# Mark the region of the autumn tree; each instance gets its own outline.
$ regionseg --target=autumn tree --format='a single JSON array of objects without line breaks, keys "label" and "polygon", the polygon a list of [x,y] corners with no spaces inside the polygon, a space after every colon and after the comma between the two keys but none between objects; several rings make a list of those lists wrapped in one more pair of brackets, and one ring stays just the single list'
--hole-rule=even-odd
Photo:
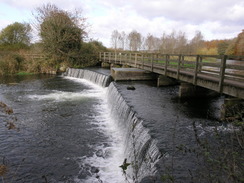
[{"label": "autumn tree", "polygon": [[243,31],[239,34],[238,35],[236,41],[235,50],[235,54],[238,55],[244,55],[244,30],[241,30]]},{"label": "autumn tree", "polygon": [[229,45],[225,52],[226,55],[235,55],[236,47],[237,38],[235,38],[231,40],[230,41]]},{"label": "autumn tree", "polygon": [[225,54],[227,49],[228,49],[230,42],[229,40],[222,40],[218,43],[217,48],[219,56],[220,55],[224,55]]},{"label": "autumn tree", "polygon": [[66,60],[70,61],[74,61],[79,55],[80,47],[81,49],[81,44],[86,34],[85,18],[81,16],[80,12],[76,11],[73,13],[66,11],[60,9],[54,5],[50,4],[46,4],[41,7],[37,8],[35,14],[34,13],[37,23],[36,27],[39,31],[39,33],[44,52],[52,57],[56,61],[59,63]]},{"label": "autumn tree", "polygon": [[14,23],[9,25],[0,32],[0,45],[5,46],[11,48],[25,48],[29,46],[30,45],[31,35],[31,27],[29,24],[25,23],[20,23],[16,22]]}]

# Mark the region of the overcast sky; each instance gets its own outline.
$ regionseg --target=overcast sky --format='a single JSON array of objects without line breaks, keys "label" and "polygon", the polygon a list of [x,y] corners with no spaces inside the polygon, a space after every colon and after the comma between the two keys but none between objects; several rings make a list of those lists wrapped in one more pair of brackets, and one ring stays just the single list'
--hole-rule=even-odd
[{"label": "overcast sky", "polygon": [[205,40],[220,39],[227,39],[235,37],[244,29],[244,0],[0,0],[0,30],[10,24],[16,22],[31,22],[33,19],[32,13],[36,7],[38,7],[45,3],[51,3],[56,5],[62,9],[71,11],[75,9],[82,10],[83,14],[87,19],[87,22],[91,25],[90,30],[90,37],[102,41],[104,45],[109,47],[111,34],[113,30],[124,31],[128,33],[135,29],[144,36],[150,33],[155,36],[161,37],[164,32],[168,34],[174,31],[181,31],[186,33],[188,39],[191,39],[198,30],[202,32]]}]

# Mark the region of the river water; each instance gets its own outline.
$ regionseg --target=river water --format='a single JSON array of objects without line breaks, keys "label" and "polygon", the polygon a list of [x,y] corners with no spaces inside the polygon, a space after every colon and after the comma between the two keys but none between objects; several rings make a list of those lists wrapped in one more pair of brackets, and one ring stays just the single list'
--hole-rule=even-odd
[{"label": "river water", "polygon": [[[119,167],[123,162],[122,156],[123,148],[120,142],[120,135],[108,113],[106,98],[106,89],[85,80],[79,79],[59,77],[45,77],[41,79],[33,77],[29,78],[13,78],[10,85],[8,81],[1,84],[0,91],[0,100],[13,108],[13,114],[9,115],[1,113],[0,118],[0,159],[9,167],[9,171],[3,181],[7,182],[45,182],[45,178],[49,182],[99,182],[100,178],[104,182],[119,182],[124,179],[122,177],[122,172]],[[14,118],[18,119],[14,123],[18,129],[8,130],[5,126],[7,121]]]},{"label": "river water", "polygon": [[[59,182],[110,183],[139,182],[143,183],[160,182],[175,182],[179,183],[194,182],[231,182],[232,180],[222,166],[226,159],[213,159],[224,153],[226,158],[228,154],[228,149],[236,150],[237,144],[233,147],[233,138],[220,152],[219,147],[224,145],[217,140],[220,136],[229,137],[235,130],[233,126],[218,122],[223,97],[219,97],[207,99],[187,99],[183,100],[178,98],[178,86],[163,87],[157,88],[155,82],[113,82],[108,86],[108,79],[103,76],[108,75],[109,71],[101,69],[91,69],[104,74],[95,74],[87,71],[71,70],[66,77],[56,76],[31,76],[7,78],[2,78],[0,88],[0,100],[13,109],[13,114],[7,114],[0,110],[0,164],[8,166],[8,171],[0,182]],[[126,158],[129,164],[124,173],[120,167]],[[9,121],[16,125],[15,129],[8,129],[7,125]],[[235,161],[227,158],[226,162],[235,163],[239,159],[235,157]],[[134,86],[136,90],[127,90],[127,86]],[[238,169],[237,175],[242,174],[244,169]]]}]

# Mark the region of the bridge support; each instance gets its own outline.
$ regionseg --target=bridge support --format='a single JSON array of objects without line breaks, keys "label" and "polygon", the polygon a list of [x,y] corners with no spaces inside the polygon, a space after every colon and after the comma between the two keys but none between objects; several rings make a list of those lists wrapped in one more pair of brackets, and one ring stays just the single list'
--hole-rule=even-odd
[{"label": "bridge support", "polygon": [[111,68],[111,75],[115,81],[119,81],[134,80],[155,80],[156,78],[156,74],[154,73],[139,69],[135,68]]},{"label": "bridge support", "polygon": [[224,103],[221,107],[221,120],[224,120],[232,122],[233,121],[237,120],[242,119],[242,118],[244,114],[244,100],[243,100],[239,98],[225,98]]},{"label": "bridge support", "polygon": [[157,80],[157,85],[158,87],[163,86],[176,85],[178,83],[175,79],[167,77],[168,76],[160,75]]},{"label": "bridge support", "polygon": [[193,85],[194,84],[188,83],[181,83],[179,90],[179,97],[183,98],[186,97],[184,98],[189,98],[206,97],[217,96],[220,95],[216,92],[211,90],[208,90],[208,89]]}]

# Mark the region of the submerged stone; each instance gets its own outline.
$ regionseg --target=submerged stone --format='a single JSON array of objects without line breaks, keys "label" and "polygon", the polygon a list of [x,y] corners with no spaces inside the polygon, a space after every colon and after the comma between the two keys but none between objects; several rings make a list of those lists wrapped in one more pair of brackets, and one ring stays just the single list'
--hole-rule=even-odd
[{"label": "submerged stone", "polygon": [[135,87],[133,86],[129,86],[128,85],[127,90],[135,90]]}]

